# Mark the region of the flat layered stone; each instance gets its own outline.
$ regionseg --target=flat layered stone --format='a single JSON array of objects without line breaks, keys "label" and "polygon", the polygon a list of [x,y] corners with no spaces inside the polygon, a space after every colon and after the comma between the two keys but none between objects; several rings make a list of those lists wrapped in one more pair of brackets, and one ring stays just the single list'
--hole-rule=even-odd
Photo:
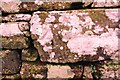
[{"label": "flat layered stone", "polygon": [[47,65],[48,70],[47,74],[47,78],[50,79],[69,79],[67,78],[71,79],[69,78],[74,78],[75,73],[71,71],[73,71],[74,70],[70,68],[72,67],[65,65],[66,66],[56,65]]},{"label": "flat layered stone", "polygon": [[2,20],[3,22],[6,21],[10,21],[8,22],[12,21],[10,22],[17,21],[29,21],[31,19],[31,15],[29,14],[11,14],[7,16],[2,16]]},{"label": "flat layered stone", "polygon": [[30,22],[31,26],[31,30],[30,28],[32,39],[34,40],[34,44],[38,51],[39,52],[41,61],[53,62],[60,63],[71,62],[75,62],[83,60],[87,60],[91,61],[98,60],[102,60],[111,59],[118,60],[118,50],[119,52],[118,42],[120,35],[119,30],[119,20],[118,9],[102,9],[96,10],[98,9],[94,9],[92,10],[79,10],[61,11],[41,12],[35,12],[32,17]]},{"label": "flat layered stone", "polygon": [[14,74],[12,75],[2,75],[2,78],[0,79],[5,80],[13,80],[20,79],[21,78],[20,74]]},{"label": "flat layered stone", "polygon": [[93,0],[92,8],[93,7],[113,7],[120,6],[120,2],[117,0]]},{"label": "flat layered stone", "polygon": [[28,38],[25,36],[29,36],[29,32],[27,31],[29,28],[28,23],[26,22],[12,22],[10,23],[1,23],[0,26],[0,35],[2,48],[9,49],[19,49],[28,48],[29,44]]},{"label": "flat layered stone", "polygon": [[18,1],[14,0],[8,0],[10,1],[6,0],[1,0],[0,2],[0,6],[3,12],[13,13],[18,12],[25,12],[29,11],[44,10],[54,10],[69,9],[78,9],[83,8],[88,6],[95,7],[113,7],[120,6],[119,1],[117,0],[101,0],[103,1],[99,0],[89,0],[91,1],[79,0],[80,1],[76,0],[77,1],[73,0],[72,1],[70,0],[64,1],[60,0],[56,1],[58,0],[49,1],[33,0],[32,1],[30,0],[24,1],[26,0],[21,1],[23,0],[16,0]]},{"label": "flat layered stone", "polygon": [[2,64],[1,62],[2,66],[2,72],[0,72],[0,74],[14,74],[19,72],[20,71],[21,61],[20,56],[18,52],[14,50],[3,50],[1,51],[0,52],[0,57],[2,60]]},{"label": "flat layered stone", "polygon": [[24,79],[46,79],[47,75],[47,69],[46,65],[45,65],[41,63],[33,62],[29,63],[23,62],[22,65],[21,72],[20,70],[21,78]]},{"label": "flat layered stone", "polygon": [[[88,3],[88,1],[86,5],[84,1],[84,3],[80,2],[77,3],[73,1],[72,2],[70,1],[63,1],[65,2],[61,1],[62,2],[58,1],[51,1],[53,2],[49,1],[44,1],[36,0],[30,1],[32,0],[22,1],[18,0],[16,1],[12,0],[8,1],[7,0],[4,0],[0,1],[1,6],[0,4],[0,6],[2,11],[5,12],[11,13],[20,12],[34,11],[39,10],[55,10],[68,9],[79,8],[83,7],[88,6],[91,2]],[[77,8],[76,6],[77,4]]]},{"label": "flat layered stone", "polygon": [[30,48],[28,49],[23,49],[22,52],[22,60],[25,61],[36,61],[36,59],[37,59],[39,54],[37,50],[34,48]]}]

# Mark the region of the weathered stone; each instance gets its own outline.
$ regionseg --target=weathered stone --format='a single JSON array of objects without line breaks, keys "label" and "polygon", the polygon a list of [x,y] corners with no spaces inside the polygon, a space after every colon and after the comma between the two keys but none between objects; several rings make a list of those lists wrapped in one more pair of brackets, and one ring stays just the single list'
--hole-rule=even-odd
[{"label": "weathered stone", "polygon": [[[0,6],[2,10],[2,11],[10,13],[21,12],[33,11],[38,10],[57,10],[66,9],[79,8],[80,6],[80,8],[85,6],[82,2],[76,3],[73,1],[74,2],[69,1],[65,2],[61,1],[62,2],[57,1],[59,2],[55,1],[50,2],[46,1],[33,0],[35,1],[26,0],[28,1],[26,2],[23,1],[23,2],[19,0],[18,1],[10,0],[12,1],[7,1],[3,0],[5,1],[0,1],[1,6],[0,4]],[[77,6],[77,7],[74,6],[78,5]]]},{"label": "weathered stone", "polygon": [[29,21],[31,17],[31,15],[29,14],[11,14],[7,16],[2,16],[2,21],[10,21],[8,22],[12,21],[10,22],[17,21]]},{"label": "weathered stone", "polygon": [[119,3],[119,1],[117,0],[101,0],[103,1],[99,0],[101,1],[97,0],[91,0],[87,1],[83,0],[77,1],[72,0],[71,2],[71,0],[69,1],[70,0],[65,1],[61,1],[57,0],[59,1],[55,0],[56,1],[52,0],[54,1],[49,1],[33,0],[32,1],[30,0],[24,1],[20,0],[14,1],[16,0],[8,0],[10,1],[6,0],[1,0],[0,2],[0,6],[2,10],[2,11],[10,13],[19,12],[35,11],[38,10],[54,10],[69,9],[78,9],[89,6],[94,7],[113,7],[120,6]]},{"label": "weathered stone", "polygon": [[27,32],[29,31],[24,31],[29,29],[28,23],[24,22],[16,22],[14,23],[1,23],[0,26],[0,35],[2,48],[9,49],[19,49],[28,48],[29,44],[28,38],[26,37],[25,37],[28,33]]},{"label": "weathered stone", "polygon": [[41,61],[43,61],[60,63],[71,62],[75,62],[83,60],[88,61],[100,60],[113,59],[118,60],[118,50],[119,52],[118,42],[120,35],[119,30],[119,20],[118,9],[101,9],[97,10],[95,9],[93,10],[81,10],[61,11],[41,12],[35,12],[32,17],[30,22],[31,26],[31,29],[30,29],[32,36],[33,41],[34,39],[34,44],[36,48],[37,48],[41,58],[40,57]]},{"label": "weathered stone", "polygon": [[85,66],[84,69],[84,76],[86,80],[92,79],[93,78],[92,73],[92,68],[88,66]]},{"label": "weathered stone", "polygon": [[73,64],[70,65],[71,69],[71,70],[74,74],[74,75],[73,79],[77,79],[76,80],[84,78],[83,77],[83,65]]},{"label": "weathered stone", "polygon": [[18,54],[21,54],[14,50],[3,50],[1,51],[0,52],[0,57],[2,60],[2,72],[0,72],[2,74],[13,74],[18,73],[20,69],[21,63],[20,55]]},{"label": "weathered stone", "polygon": [[53,79],[51,78],[55,79],[59,79],[57,80],[64,78],[62,79],[73,78],[75,74],[73,73],[71,67],[66,65],[65,66],[57,65],[47,65],[48,70],[47,77],[49,79]]},{"label": "weathered stone", "polygon": [[2,75],[2,79],[0,80],[17,80],[21,78],[20,74],[14,74],[12,75]]},{"label": "weathered stone", "polygon": [[120,6],[120,4],[119,0],[94,0],[92,6],[93,7],[113,7]]},{"label": "weathered stone", "polygon": [[120,78],[120,73],[119,75],[120,66],[118,61],[113,61],[109,62],[104,63],[106,64],[95,66],[96,68],[96,73],[98,70],[101,75],[99,76],[101,79],[105,79],[114,80],[112,79],[119,80]]},{"label": "weathered stone", "polygon": [[46,65],[45,65],[41,63],[34,62],[28,63],[23,62],[22,65],[21,72],[20,70],[21,78],[24,79],[42,79],[47,77],[47,70]]},{"label": "weathered stone", "polygon": [[22,60],[27,61],[35,61],[38,57],[38,51],[34,48],[30,48],[28,49],[23,49],[22,52]]}]

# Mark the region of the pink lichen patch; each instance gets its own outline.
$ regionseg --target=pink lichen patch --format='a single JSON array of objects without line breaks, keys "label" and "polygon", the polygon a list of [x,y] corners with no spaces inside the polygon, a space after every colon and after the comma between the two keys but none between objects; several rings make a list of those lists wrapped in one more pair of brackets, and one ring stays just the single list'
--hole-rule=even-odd
[{"label": "pink lichen patch", "polygon": [[52,46],[46,46],[46,44],[43,48],[44,51],[47,52],[51,52],[52,50]]},{"label": "pink lichen patch", "polygon": [[95,26],[93,31],[98,34],[101,32],[103,32],[104,28],[98,25],[96,26]]},{"label": "pink lichen patch", "polygon": [[[96,53],[97,46],[98,47],[102,47],[108,52],[105,54],[111,55],[111,53],[117,50],[118,50],[118,39],[117,34],[115,30],[111,30],[113,31],[107,33],[103,33],[103,35],[99,36],[94,35],[88,36],[90,35],[80,35],[73,38],[69,39],[67,45],[71,52],[78,53],[80,54],[78,55],[86,55],[90,54],[91,55],[95,55]],[[72,35],[67,36],[69,37]]]},{"label": "pink lichen patch", "polygon": [[60,14],[61,16],[59,18],[59,22],[60,22],[66,26],[79,26],[79,21],[80,21],[78,16],[76,14],[72,15],[69,13],[62,13]]},{"label": "pink lichen patch", "polygon": [[18,26],[19,23],[1,23],[0,26],[0,35],[5,36],[12,36],[16,35],[23,34],[20,30]]},{"label": "pink lichen patch", "polygon": [[105,11],[106,17],[107,15],[109,19],[113,22],[118,22],[120,18],[119,13],[119,9],[106,9]]},{"label": "pink lichen patch", "polygon": [[37,14],[37,13],[38,12],[34,13],[32,17],[31,16],[30,24],[32,24],[39,23],[41,20]]},{"label": "pink lichen patch", "polygon": [[48,15],[48,16],[45,20],[46,23],[53,22],[55,21],[55,17],[50,15]]},{"label": "pink lichen patch", "polygon": [[34,3],[38,5],[42,5],[44,2],[40,0],[35,0],[35,2]]}]

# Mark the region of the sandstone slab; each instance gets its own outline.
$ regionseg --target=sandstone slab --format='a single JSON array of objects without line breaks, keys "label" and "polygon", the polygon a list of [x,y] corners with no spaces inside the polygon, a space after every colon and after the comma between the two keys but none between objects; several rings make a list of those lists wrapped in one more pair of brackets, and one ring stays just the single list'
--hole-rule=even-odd
[{"label": "sandstone slab", "polygon": [[29,44],[29,42],[27,36],[29,34],[27,30],[29,29],[28,23],[26,22],[14,22],[16,23],[12,22],[8,22],[10,23],[1,23],[0,26],[0,35],[2,48],[9,49],[19,49],[28,48]]},{"label": "sandstone slab", "polygon": [[23,62],[22,65],[21,72],[20,70],[21,78],[24,79],[46,79],[47,75],[47,69],[46,65],[42,64],[43,63],[38,63],[34,62],[30,63]]},{"label": "sandstone slab", "polygon": [[30,28],[32,39],[34,40],[34,44],[38,51],[39,52],[41,61],[50,62],[62,63],[71,62],[75,62],[83,60],[95,61],[96,60],[102,60],[111,59],[118,60],[118,54],[119,50],[118,43],[120,35],[119,30],[120,32],[119,21],[119,15],[118,13],[119,9],[102,9],[96,10],[98,9],[88,10],[90,9],[86,10],[77,10],[63,11],[39,12],[39,11],[34,13],[32,17],[30,22],[31,26],[31,30]]},{"label": "sandstone slab", "polygon": [[3,50],[1,51],[0,52],[0,57],[2,60],[2,72],[0,72],[2,74],[14,74],[19,72],[20,70],[21,62],[20,55],[18,54],[21,54],[14,50],[10,51],[12,50]]},{"label": "sandstone slab", "polygon": [[50,79],[59,79],[57,80],[62,79],[64,79],[73,78],[75,74],[73,73],[71,68],[69,67],[71,66],[64,65],[66,66],[58,65],[47,65],[48,70],[47,75],[48,75],[47,78]]}]

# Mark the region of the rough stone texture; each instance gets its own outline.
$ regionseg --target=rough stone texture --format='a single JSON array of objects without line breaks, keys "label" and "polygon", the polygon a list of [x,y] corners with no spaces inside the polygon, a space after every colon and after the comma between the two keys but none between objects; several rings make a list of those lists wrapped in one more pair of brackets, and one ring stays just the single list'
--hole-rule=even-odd
[{"label": "rough stone texture", "polygon": [[2,48],[9,49],[21,49],[25,48],[23,49],[28,48],[29,44],[29,42],[27,37],[24,37],[28,35],[28,32],[27,34],[28,31],[25,31],[29,29],[28,23],[24,22],[15,22],[13,23],[1,23],[0,26],[0,35]]},{"label": "rough stone texture", "polygon": [[48,74],[47,78],[49,79],[53,78],[58,79],[62,79],[63,78],[64,79],[73,78],[75,74],[73,73],[71,68],[69,67],[71,66],[64,65],[66,66],[56,65],[47,65],[48,71],[47,76]]},{"label": "rough stone texture", "polygon": [[15,74],[11,75],[2,75],[2,76],[1,80],[17,80],[21,78],[20,75],[21,74]]},{"label": "rough stone texture", "polygon": [[29,63],[23,62],[22,65],[21,72],[20,70],[21,78],[24,79],[45,79],[47,76],[47,70],[46,65],[38,62],[37,64],[37,62],[33,62]]},{"label": "rough stone texture", "polygon": [[[2,21],[10,21],[8,22],[12,21],[10,22],[17,21],[29,21],[31,19],[31,15],[29,14],[9,14],[11,15],[3,16],[2,17]],[[4,14],[3,13],[3,15],[4,15]]]},{"label": "rough stone texture", "polygon": [[[13,13],[18,12],[25,12],[29,11],[44,10],[57,10],[66,9],[77,8],[81,7],[79,8],[87,6],[91,3],[84,4],[85,2],[84,3],[80,2],[78,3],[69,1],[63,2],[64,1],[59,2],[53,1],[54,2],[49,2],[37,0],[33,1],[34,2],[30,1],[25,2],[23,1],[24,2],[17,0],[19,1],[15,1],[13,0],[9,1],[3,0],[5,1],[0,1],[1,6],[0,4],[0,6],[3,12]],[[77,5],[77,7],[74,6]]]},{"label": "rough stone texture", "polygon": [[82,1],[76,1],[76,2],[73,0],[74,1],[69,0],[71,1],[60,1],[62,2],[58,1],[54,1],[54,0],[50,2],[48,1],[32,0],[34,1],[28,0],[26,1],[22,0],[24,1],[16,0],[18,1],[12,0],[7,1],[9,0],[3,0],[1,1],[0,2],[0,6],[2,11],[5,12],[11,13],[20,12],[34,11],[39,10],[54,10],[69,9],[78,9],[92,5],[90,6],[93,7],[111,7],[111,6],[113,7],[120,6],[119,3],[119,1],[117,0],[102,0],[102,1],[100,0],[86,1],[80,0]]},{"label": "rough stone texture", "polygon": [[98,76],[102,79],[106,79],[113,80],[113,79],[118,80],[120,79],[120,73],[119,75],[120,66],[118,61],[109,61],[111,62],[107,62],[102,65],[98,65],[94,67],[96,67],[96,73],[99,69],[99,71],[101,75]]},{"label": "rough stone texture", "polygon": [[120,9],[101,9],[97,10],[95,9],[93,10],[79,10],[61,11],[41,12],[35,12],[32,17],[30,22],[31,26],[31,30],[30,28],[32,39],[34,40],[34,44],[36,48],[37,48],[41,58],[40,57],[41,61],[55,62],[57,63],[74,62],[84,60],[91,60],[89,61],[100,60],[113,59],[118,60],[118,52],[119,50],[118,45],[119,35],[120,37],[119,28],[119,17],[118,10]]},{"label": "rough stone texture", "polygon": [[[119,9],[116,7],[120,6],[119,1],[115,0],[82,0],[78,2],[71,0],[68,2],[64,1],[58,2],[47,2],[39,0],[0,0],[0,9],[2,13],[0,13],[0,20],[2,20],[0,26],[0,45],[4,49],[0,51],[0,60],[3,66],[0,66],[2,78],[0,74],[0,78],[9,80],[13,79],[18,80],[41,80],[39,79],[46,80],[57,80],[61,79],[65,80],[69,79],[76,80],[116,80],[120,79],[120,73],[119,58],[118,60],[120,49],[119,45],[120,37],[120,26],[119,24],[120,20]],[[92,7],[98,9],[87,9]],[[100,7],[105,9],[99,9]],[[22,64],[21,62],[22,59]]]},{"label": "rough stone texture", "polygon": [[111,7],[114,6],[112,7],[120,6],[120,4],[119,0],[94,0],[93,5],[92,3],[92,7]]},{"label": "rough stone texture", "polygon": [[27,49],[23,49],[22,52],[22,60],[27,61],[36,61],[36,60],[38,57],[38,51],[34,48],[31,48]]},{"label": "rough stone texture", "polygon": [[92,70],[91,67],[85,66],[84,69],[84,78],[88,80],[93,78],[92,74]]},{"label": "rough stone texture", "polygon": [[20,56],[18,52],[14,50],[10,51],[12,50],[3,50],[1,51],[0,52],[0,57],[2,60],[2,64],[1,62],[2,66],[2,72],[0,72],[0,73],[5,74],[14,74],[19,72],[21,64]]}]

